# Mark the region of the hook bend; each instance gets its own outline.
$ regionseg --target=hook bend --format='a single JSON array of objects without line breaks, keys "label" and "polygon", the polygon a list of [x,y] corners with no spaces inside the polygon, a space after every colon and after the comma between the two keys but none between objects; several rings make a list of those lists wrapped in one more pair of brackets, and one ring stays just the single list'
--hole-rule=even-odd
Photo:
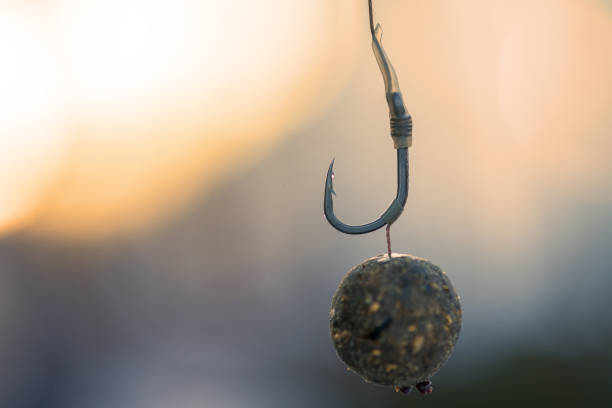
[{"label": "hook bend", "polygon": [[408,195],[408,174],[409,168],[407,148],[401,148],[397,150],[397,193],[395,198],[384,213],[376,220],[370,223],[362,225],[354,226],[343,223],[335,216],[333,208],[333,195],[335,195],[333,187],[333,179],[334,175],[333,170],[334,160],[332,160],[328,169],[325,186],[324,203],[324,213],[327,220],[335,229],[347,234],[363,234],[378,230],[387,224],[391,224],[402,214]]}]

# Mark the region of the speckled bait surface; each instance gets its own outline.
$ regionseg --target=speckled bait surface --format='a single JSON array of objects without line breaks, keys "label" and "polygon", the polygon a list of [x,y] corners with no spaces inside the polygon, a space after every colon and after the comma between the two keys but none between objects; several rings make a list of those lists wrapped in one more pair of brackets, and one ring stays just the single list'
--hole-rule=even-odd
[{"label": "speckled bait surface", "polygon": [[426,260],[408,255],[394,254],[392,258],[385,254],[371,258],[356,266],[344,277],[333,298],[330,314],[330,324],[331,336],[338,355],[350,369],[358,374],[366,381],[395,388],[406,393],[414,385],[424,394],[432,391],[430,379],[448,359],[458,338],[461,327],[462,315],[460,301],[449,279],[441,269]]}]

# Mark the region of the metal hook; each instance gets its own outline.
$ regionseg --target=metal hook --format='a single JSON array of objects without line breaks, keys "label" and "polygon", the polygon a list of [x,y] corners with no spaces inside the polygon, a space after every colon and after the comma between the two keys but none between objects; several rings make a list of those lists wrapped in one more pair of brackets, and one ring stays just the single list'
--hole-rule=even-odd
[{"label": "metal hook", "polygon": [[379,229],[387,224],[387,241],[390,255],[389,227],[402,213],[407,199],[408,191],[408,148],[411,144],[412,120],[405,107],[396,74],[381,44],[382,31],[381,24],[373,25],[372,1],[368,0],[369,8],[370,29],[372,36],[372,47],[384,80],[386,97],[389,109],[391,135],[394,142],[394,146],[397,151],[397,181],[398,185],[396,197],[384,213],[376,220],[368,224],[353,226],[341,222],[335,215],[333,209],[333,197],[335,193],[333,187],[333,171],[334,159],[330,164],[327,174],[324,198],[324,213],[329,223],[339,231],[349,234],[365,234]]}]

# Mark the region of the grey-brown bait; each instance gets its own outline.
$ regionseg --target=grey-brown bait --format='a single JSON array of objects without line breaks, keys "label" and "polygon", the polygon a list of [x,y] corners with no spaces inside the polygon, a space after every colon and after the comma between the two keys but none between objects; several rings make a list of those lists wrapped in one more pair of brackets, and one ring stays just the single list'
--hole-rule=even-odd
[{"label": "grey-brown bait", "polygon": [[430,393],[433,389],[429,380],[448,359],[458,338],[461,327],[462,315],[460,301],[449,279],[441,269],[428,261],[414,256],[394,254],[391,258],[385,254],[371,258],[356,266],[343,278],[333,298],[330,314],[330,327],[332,340],[339,357],[349,368],[368,382],[395,387],[396,391],[407,392],[414,386],[422,393]]}]

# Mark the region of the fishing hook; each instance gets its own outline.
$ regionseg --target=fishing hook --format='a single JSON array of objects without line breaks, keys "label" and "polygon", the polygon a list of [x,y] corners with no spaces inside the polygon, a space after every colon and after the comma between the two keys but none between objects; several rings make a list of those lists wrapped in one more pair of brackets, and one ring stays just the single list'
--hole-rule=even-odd
[{"label": "fishing hook", "polygon": [[408,194],[408,149],[411,145],[412,139],[412,120],[405,107],[395,71],[384,50],[381,43],[382,37],[382,29],[379,23],[374,28],[372,8],[372,0],[368,0],[370,29],[372,37],[372,47],[384,81],[386,98],[389,109],[391,135],[394,142],[394,146],[397,151],[397,195],[385,212],[376,220],[367,224],[356,226],[349,225],[342,222],[335,216],[333,209],[333,196],[335,192],[333,188],[333,172],[334,158],[329,167],[326,178],[324,198],[324,213],[329,223],[339,231],[349,234],[365,234],[379,229],[387,224],[387,235],[388,253],[391,254],[389,232],[390,225],[400,216],[404,208]]}]

